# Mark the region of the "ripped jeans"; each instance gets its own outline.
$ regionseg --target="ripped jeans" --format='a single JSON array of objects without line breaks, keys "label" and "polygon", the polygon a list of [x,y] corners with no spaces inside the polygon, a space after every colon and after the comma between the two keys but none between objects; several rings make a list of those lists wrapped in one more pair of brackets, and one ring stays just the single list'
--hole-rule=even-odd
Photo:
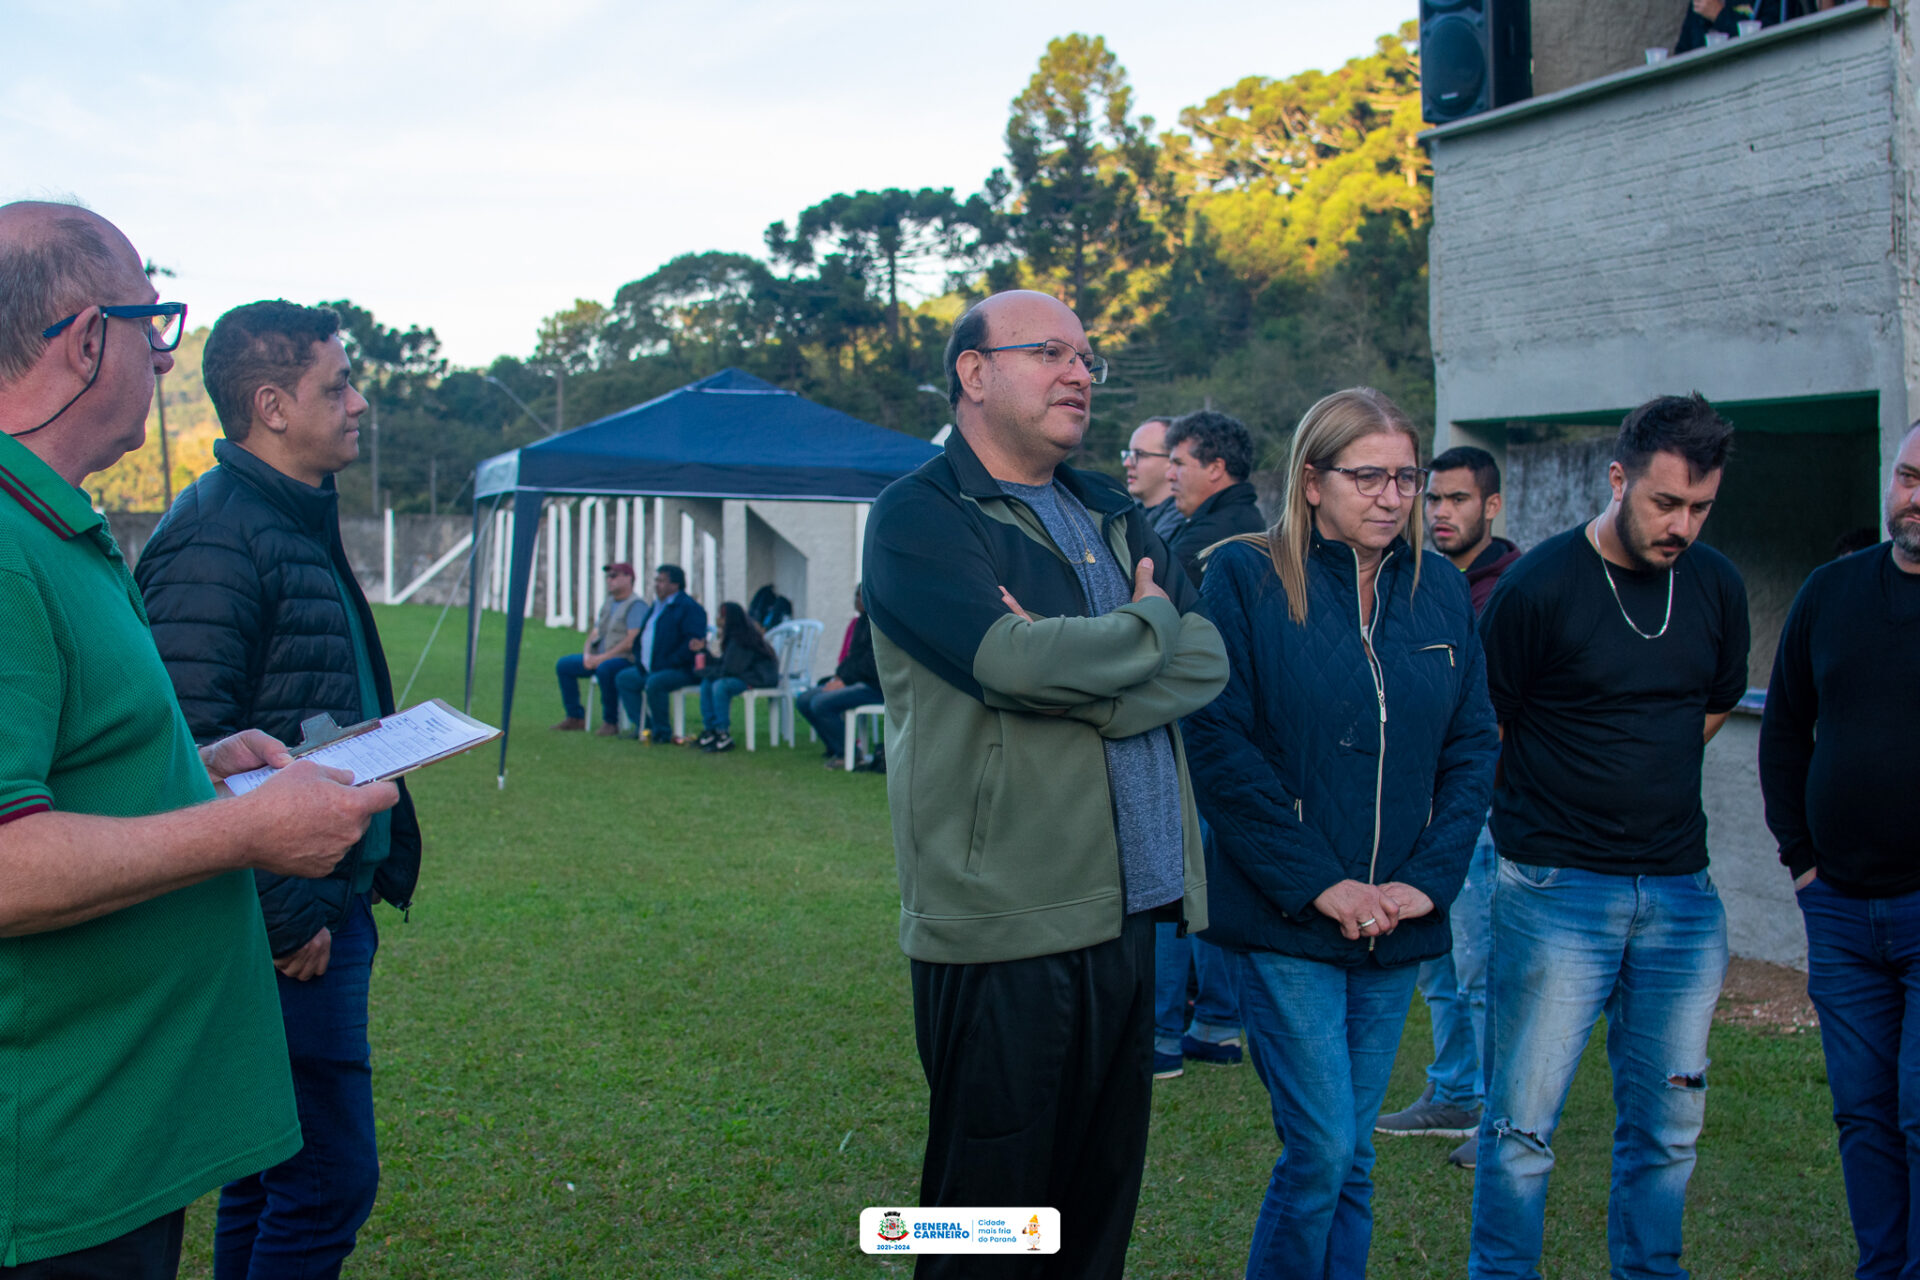
[{"label": "ripped jeans", "polygon": [[1470,1280],[1538,1279],[1554,1131],[1591,1029],[1604,1011],[1616,1111],[1608,1224],[1611,1275],[1618,1280],[1681,1277],[1683,1203],[1704,1116],[1708,1037],[1728,958],[1725,913],[1709,874],[1636,876],[1527,865],[1502,858],[1492,908],[1494,951],[1489,978],[1487,1044],[1491,1074],[1478,1144],[1469,1271]]}]

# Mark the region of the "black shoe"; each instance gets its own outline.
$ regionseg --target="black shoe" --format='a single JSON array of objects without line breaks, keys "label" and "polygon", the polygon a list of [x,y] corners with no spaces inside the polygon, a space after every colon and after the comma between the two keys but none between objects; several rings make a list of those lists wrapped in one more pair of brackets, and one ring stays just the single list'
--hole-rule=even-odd
[{"label": "black shoe", "polygon": [[722,753],[734,749],[735,743],[729,732],[723,732],[717,734],[706,750],[712,753]]},{"label": "black shoe", "polygon": [[704,730],[695,741],[694,745],[703,750],[709,749],[718,735],[714,730]]}]

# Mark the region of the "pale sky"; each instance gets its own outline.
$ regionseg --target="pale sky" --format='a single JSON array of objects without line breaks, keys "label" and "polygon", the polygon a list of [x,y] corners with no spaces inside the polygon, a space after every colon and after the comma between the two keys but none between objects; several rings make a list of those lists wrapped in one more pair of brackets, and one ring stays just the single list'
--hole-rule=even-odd
[{"label": "pale sky", "polygon": [[763,228],[841,190],[949,185],[964,197],[1001,163],[1009,100],[1026,85],[1049,38],[1076,30],[1104,36],[1130,74],[1138,110],[1172,126],[1179,111],[1244,77],[1335,67],[1416,15],[1417,0],[1229,0],[1192,10],[1166,4],[1042,5],[985,0],[942,6],[823,0],[802,6],[743,0],[706,5],[549,0],[537,6],[486,0],[341,0],[328,4],[0,0],[0,199],[75,196],[125,229],[141,252],[179,272],[161,293],[188,302],[194,326],[258,297],[351,298],[387,324],[433,326],[455,364],[530,353],[539,319],[583,296],[609,303],[615,290],[679,254],[713,249],[763,254]]}]

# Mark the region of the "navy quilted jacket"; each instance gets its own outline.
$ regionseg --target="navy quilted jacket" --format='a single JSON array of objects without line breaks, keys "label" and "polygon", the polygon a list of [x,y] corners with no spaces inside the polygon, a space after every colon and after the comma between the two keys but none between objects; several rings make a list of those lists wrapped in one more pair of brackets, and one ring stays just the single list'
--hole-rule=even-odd
[{"label": "navy quilted jacket", "polygon": [[[1485,664],[1464,577],[1431,552],[1414,592],[1411,549],[1403,539],[1391,546],[1379,572],[1370,638],[1379,680],[1360,623],[1352,549],[1315,535],[1308,559],[1309,618],[1303,627],[1289,618],[1286,595],[1263,547],[1233,542],[1213,552],[1202,587],[1203,603],[1225,641],[1231,676],[1218,699],[1183,722],[1199,805],[1215,836],[1207,851],[1210,897],[1208,940],[1237,951],[1264,950],[1344,965],[1413,963],[1447,953],[1451,944],[1446,909],[1459,890],[1473,845],[1486,817],[1499,741],[1487,690]],[[1375,883],[1399,881],[1426,892],[1437,908],[1376,940],[1349,940],[1311,904],[1326,888],[1346,878]]]},{"label": "navy quilted jacket", "polygon": [[[324,711],[344,726],[361,720],[359,679],[336,570],[353,597],[374,666],[374,680],[382,714],[394,710],[391,682],[376,628],[340,541],[336,493],[330,479],[319,489],[289,478],[224,438],[213,444],[217,465],[181,494],[144,547],[135,571],[151,621],[153,635],[195,740],[203,744],[249,727],[261,729],[290,745],[299,744],[303,720]],[[344,918],[363,846],[356,842],[328,877],[312,880],[255,871],[272,953],[284,956]],[[421,837],[406,784],[401,780],[388,858],[377,867],[373,884],[380,897],[404,909],[410,904],[419,871]]]}]

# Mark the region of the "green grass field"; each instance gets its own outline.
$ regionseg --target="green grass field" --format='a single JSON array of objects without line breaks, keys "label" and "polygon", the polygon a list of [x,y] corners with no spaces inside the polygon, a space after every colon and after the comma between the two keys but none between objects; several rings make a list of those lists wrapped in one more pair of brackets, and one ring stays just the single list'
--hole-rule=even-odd
[{"label": "green grass field", "polygon": [[[495,787],[496,751],[484,749],[416,775],[413,786],[428,847],[410,924],[383,907],[372,1015],[383,1185],[347,1275],[366,1277],[826,1277],[907,1273],[907,1263],[859,1254],[853,1235],[862,1206],[916,1204],[925,1094],[913,1045],[907,965],[896,944],[897,896],[881,777],[826,773],[801,729],[802,747],[715,756],[546,730],[559,715],[551,664],[578,636],[528,627],[506,790]],[[1708,1122],[1689,1206],[1687,1262],[1700,1277],[1840,1277],[1853,1261],[1818,1037],[1716,1029]],[[1199,1068],[1160,1086],[1129,1271],[1134,1278],[1237,1276],[1276,1148],[1265,1095],[1249,1067]],[[1472,1180],[1445,1164],[1445,1139],[1382,1140],[1372,1276],[1463,1276]],[[1564,1118],[1548,1218],[1548,1277],[1605,1277],[1605,1189],[1611,1120],[1607,1064],[1596,1040]],[[405,683],[440,611],[405,605],[377,610],[396,685]],[[462,612],[449,614],[410,698],[462,698]],[[473,712],[498,718],[504,628],[488,616]],[[1417,1094],[1430,1043],[1417,1000],[1388,1107]],[[210,1274],[211,1196],[191,1212],[185,1276]]]}]

